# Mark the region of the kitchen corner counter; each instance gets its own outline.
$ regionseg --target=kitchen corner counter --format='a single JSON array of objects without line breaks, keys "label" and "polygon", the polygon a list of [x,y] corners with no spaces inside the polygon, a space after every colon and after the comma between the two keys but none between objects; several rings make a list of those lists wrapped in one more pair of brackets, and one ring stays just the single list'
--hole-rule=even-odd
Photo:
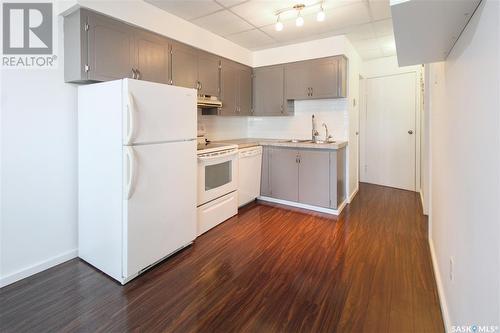
[{"label": "kitchen corner counter", "polygon": [[283,147],[300,148],[323,149],[336,150],[341,149],[347,146],[347,141],[337,141],[333,143],[322,143],[300,142],[292,142],[288,139],[276,139],[254,138],[244,138],[240,139],[226,140],[218,141],[214,141],[217,143],[223,143],[234,144],[238,145],[238,148],[241,149],[247,148],[255,146],[276,146]]}]

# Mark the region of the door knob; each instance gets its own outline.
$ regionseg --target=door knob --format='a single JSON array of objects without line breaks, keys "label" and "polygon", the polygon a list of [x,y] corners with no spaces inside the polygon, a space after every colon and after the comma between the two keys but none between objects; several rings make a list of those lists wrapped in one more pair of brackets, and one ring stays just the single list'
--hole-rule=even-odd
[{"label": "door knob", "polygon": [[413,130],[409,130],[408,133],[408,134],[412,135],[410,134],[413,134]]}]

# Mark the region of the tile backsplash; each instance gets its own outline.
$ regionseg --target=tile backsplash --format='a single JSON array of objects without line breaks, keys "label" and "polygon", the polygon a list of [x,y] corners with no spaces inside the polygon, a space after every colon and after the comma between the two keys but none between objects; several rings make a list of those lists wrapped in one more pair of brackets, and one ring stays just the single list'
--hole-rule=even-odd
[{"label": "tile backsplash", "polygon": [[311,115],[315,115],[317,127],[321,138],[325,137],[325,131],[321,123],[326,123],[330,133],[335,140],[347,140],[348,136],[348,99],[326,99],[320,100],[295,101],[295,115],[286,117],[236,117],[198,116],[198,122],[202,124],[206,132],[206,137],[210,140],[218,140],[249,137],[256,138],[299,139],[306,139],[311,138],[312,123],[311,122]]}]

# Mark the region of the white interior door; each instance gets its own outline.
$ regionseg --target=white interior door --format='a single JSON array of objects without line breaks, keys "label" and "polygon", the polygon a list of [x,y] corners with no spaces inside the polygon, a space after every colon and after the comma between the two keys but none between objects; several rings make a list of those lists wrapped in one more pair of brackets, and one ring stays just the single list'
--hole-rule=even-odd
[{"label": "white interior door", "polygon": [[[196,236],[196,192],[197,188],[196,177],[197,166],[196,155],[196,141],[181,142],[124,147],[125,186],[124,211],[124,278],[132,275],[191,242]],[[127,184],[131,185],[129,192]]]},{"label": "white interior door", "polygon": [[406,73],[397,75],[366,79],[366,110],[365,163],[364,168],[366,182],[415,191],[416,173],[415,157],[416,143],[416,73]]}]

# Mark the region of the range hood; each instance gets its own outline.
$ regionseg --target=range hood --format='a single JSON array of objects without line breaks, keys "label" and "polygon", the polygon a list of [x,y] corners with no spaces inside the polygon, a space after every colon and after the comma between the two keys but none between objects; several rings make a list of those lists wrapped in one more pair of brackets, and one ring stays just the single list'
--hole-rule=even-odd
[{"label": "range hood", "polygon": [[197,103],[198,108],[204,109],[215,108],[221,108],[223,103],[214,96],[208,96],[200,95],[202,96],[198,96]]}]

